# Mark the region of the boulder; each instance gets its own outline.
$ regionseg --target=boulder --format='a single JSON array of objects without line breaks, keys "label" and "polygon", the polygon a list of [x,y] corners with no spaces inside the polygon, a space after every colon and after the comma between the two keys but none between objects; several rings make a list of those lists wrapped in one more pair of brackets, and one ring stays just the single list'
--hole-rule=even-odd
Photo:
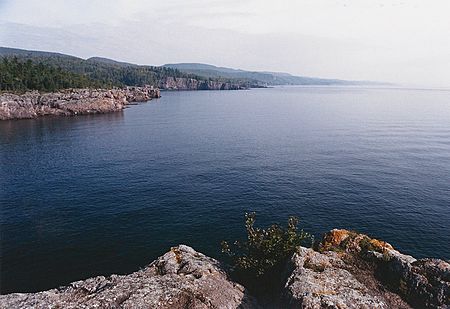
[{"label": "boulder", "polygon": [[450,308],[450,265],[448,261],[437,259],[421,259],[417,260],[411,256],[403,254],[396,250],[389,243],[372,238],[366,235],[346,230],[335,229],[325,234],[322,241],[318,246],[318,250],[323,253],[332,252],[338,252],[341,258],[354,273],[360,273],[365,270],[373,273],[362,277],[361,281],[375,278],[381,287],[399,296],[415,308]]},{"label": "boulder", "polygon": [[288,266],[286,283],[284,289],[286,307],[291,308],[363,308],[394,308],[411,308],[404,302],[398,296],[393,300],[391,295],[386,295],[377,288],[373,286],[373,279],[365,276],[363,280],[352,271],[352,266],[348,265],[336,252],[330,252],[320,253],[313,250],[302,247],[292,258]]}]

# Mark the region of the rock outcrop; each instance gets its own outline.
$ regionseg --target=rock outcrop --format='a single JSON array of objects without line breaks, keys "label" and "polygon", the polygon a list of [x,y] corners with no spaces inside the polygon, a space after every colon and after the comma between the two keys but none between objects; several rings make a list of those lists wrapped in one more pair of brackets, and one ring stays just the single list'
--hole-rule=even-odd
[{"label": "rock outcrop", "polygon": [[28,92],[21,95],[5,93],[0,95],[0,120],[17,119],[26,119],[49,115],[59,115],[66,116],[87,114],[112,112],[122,110],[125,106],[131,102],[144,102],[161,96],[159,90],[152,87],[128,87],[123,89],[113,89],[109,90],[99,89],[72,89],[51,93],[40,93],[37,91]]},{"label": "rock outcrop", "polygon": [[0,308],[156,308],[165,308],[169,309],[186,308],[253,308],[257,307],[255,300],[247,294],[245,289],[240,285],[229,280],[226,273],[222,269],[219,262],[200,253],[187,246],[181,245],[172,249],[145,268],[132,274],[123,276],[113,275],[109,277],[101,276],[73,283],[68,286],[37,293],[24,294],[18,293],[0,296]]},{"label": "rock outcrop", "polygon": [[356,303],[359,308],[390,308],[384,298],[374,292],[349,271],[348,267],[344,261],[334,252],[327,252],[322,254],[311,249],[300,248],[299,252],[294,255],[291,260],[291,271],[285,285],[287,304],[293,308],[352,308]]},{"label": "rock outcrop", "polygon": [[[331,308],[335,309],[352,308],[450,308],[450,264],[446,261],[435,259],[425,259],[417,260],[410,256],[401,254],[388,243],[371,238],[365,235],[345,230],[333,230],[324,236],[323,240],[313,249],[300,247],[287,263],[281,277],[281,295],[271,303],[264,300],[264,308]],[[37,293],[16,293],[0,296],[0,308],[261,308],[256,299],[241,285],[232,281],[220,263],[181,244],[162,256],[145,268],[129,275],[114,275],[107,277],[102,276],[72,283],[68,286]]]},{"label": "rock outcrop", "polygon": [[394,250],[389,244],[370,238],[365,235],[354,233],[344,230],[333,230],[325,235],[324,239],[318,246],[318,250],[302,248],[294,254],[287,266],[287,277],[285,285],[285,298],[290,307],[313,308],[411,308],[409,304],[397,294],[389,290],[376,278],[377,264],[371,259],[367,259],[370,255],[362,243],[366,241],[378,244],[387,250]]},{"label": "rock outcrop", "polygon": [[402,254],[393,248],[389,243],[371,238],[366,235],[344,230],[333,230],[324,236],[323,241],[317,246],[316,250],[302,248],[293,257],[291,261],[291,271],[285,285],[288,304],[300,304],[309,308],[450,308],[450,263],[437,259],[425,259],[417,260],[410,256]]},{"label": "rock outcrop", "polygon": [[415,308],[450,308],[450,265],[448,261],[437,259],[421,259],[417,260],[411,256],[403,254],[393,248],[389,243],[371,238],[366,235],[344,230],[335,229],[326,234],[317,249],[324,254],[335,252],[344,263],[346,268],[362,282],[374,291],[380,291],[386,297],[385,302],[390,307],[401,308],[400,303],[393,296],[393,292]]}]

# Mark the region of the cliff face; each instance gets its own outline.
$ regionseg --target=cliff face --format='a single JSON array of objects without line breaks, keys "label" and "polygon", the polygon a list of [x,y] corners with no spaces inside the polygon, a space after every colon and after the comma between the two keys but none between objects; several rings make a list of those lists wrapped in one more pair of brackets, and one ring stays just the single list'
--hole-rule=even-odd
[{"label": "cliff face", "polygon": [[243,286],[230,280],[224,268],[219,262],[183,245],[174,248],[143,269],[129,275],[92,278],[82,281],[75,282],[68,286],[37,293],[17,293],[0,296],[0,308],[256,308],[436,308],[450,308],[450,264],[444,260],[430,259],[417,260],[410,256],[404,255],[394,249],[387,243],[370,238],[364,235],[342,230],[333,230],[327,234],[315,250],[301,247],[286,264],[282,278],[281,295],[270,304],[261,305]]},{"label": "cliff face", "polygon": [[237,83],[223,82],[212,80],[204,81],[191,78],[183,78],[167,77],[161,81],[159,86],[161,89],[172,90],[235,90],[248,89],[249,87],[244,83]]},{"label": "cliff face", "polygon": [[52,93],[39,93],[38,91],[28,92],[22,95],[10,94],[0,94],[0,120],[17,119],[35,118],[48,115],[62,115],[67,116],[74,115],[100,113],[112,112],[122,110],[130,102],[141,102],[160,97],[159,89],[154,89],[150,87],[129,87],[122,89],[103,90],[101,89],[74,89]]}]

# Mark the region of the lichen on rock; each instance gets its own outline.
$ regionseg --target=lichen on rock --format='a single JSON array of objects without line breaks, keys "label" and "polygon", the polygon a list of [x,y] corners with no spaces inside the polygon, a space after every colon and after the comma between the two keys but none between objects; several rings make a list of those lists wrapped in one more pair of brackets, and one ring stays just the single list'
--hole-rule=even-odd
[{"label": "lichen on rock", "polygon": [[379,296],[372,292],[349,271],[344,263],[336,252],[331,252],[321,253],[305,248],[300,248],[299,252],[294,255],[291,260],[292,271],[286,281],[285,289],[287,301],[290,307],[297,308],[353,308],[354,304],[358,304],[358,308],[388,308],[387,303]]}]

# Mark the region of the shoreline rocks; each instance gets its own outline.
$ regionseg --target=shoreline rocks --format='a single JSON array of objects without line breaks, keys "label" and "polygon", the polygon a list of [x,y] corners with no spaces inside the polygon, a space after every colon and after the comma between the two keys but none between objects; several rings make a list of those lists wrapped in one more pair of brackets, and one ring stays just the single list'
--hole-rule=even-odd
[{"label": "shoreline rocks", "polygon": [[272,303],[265,301],[263,305],[243,286],[231,280],[224,266],[216,260],[206,256],[185,245],[176,246],[141,270],[128,275],[112,275],[108,277],[101,276],[75,282],[67,286],[36,293],[14,293],[0,296],[0,308],[180,308],[340,308],[450,308],[450,265],[447,261],[436,259],[423,259],[417,260],[396,250],[388,243],[371,238],[366,235],[344,230],[332,230],[313,248],[300,247],[286,264],[281,279],[280,295]]},{"label": "shoreline rocks", "polygon": [[0,120],[23,119],[30,119],[48,115],[59,116],[67,116],[89,114],[113,112],[123,110],[130,102],[143,102],[160,97],[160,93],[159,89],[151,87],[128,87],[123,89],[113,89],[109,90],[101,89],[71,89],[50,93],[41,93],[36,91],[27,92],[21,95],[8,93],[0,94]]}]

